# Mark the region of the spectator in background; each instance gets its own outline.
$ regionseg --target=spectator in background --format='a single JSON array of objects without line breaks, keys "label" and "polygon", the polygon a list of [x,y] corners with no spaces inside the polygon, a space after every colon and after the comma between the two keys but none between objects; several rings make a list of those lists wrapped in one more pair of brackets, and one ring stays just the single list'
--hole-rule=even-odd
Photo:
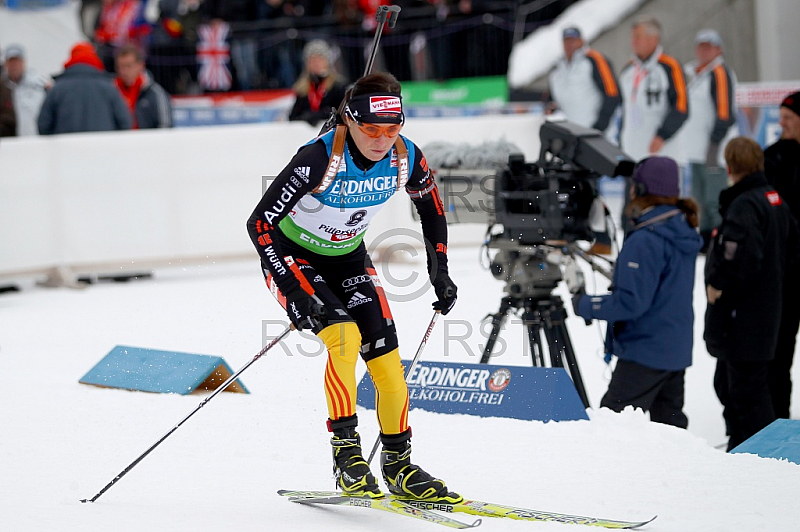
[{"label": "spectator in background", "polygon": [[82,32],[88,38],[92,37],[96,28],[103,3],[102,0],[80,0],[80,6],[79,19]]},{"label": "spectator in background", "polygon": [[[568,27],[562,33],[565,57],[559,61],[549,77],[550,92],[553,99],[569,121],[604,132],[608,129],[610,121],[620,102],[618,85],[610,64],[606,57],[587,46],[578,27]],[[605,206],[599,197],[593,205],[590,215],[595,241],[590,249],[591,254],[608,254],[612,252],[610,236],[605,226]]]},{"label": "spectator in background", "polygon": [[[765,150],[765,171],[768,182],[780,195],[791,211],[795,221],[800,227],[800,91],[787,96],[782,102],[779,111],[779,123],[782,129],[780,139]],[[795,349],[795,343],[800,323],[800,279],[795,268],[792,274],[786,276],[782,289],[783,304],[775,357],[769,366],[769,381],[775,415],[779,418],[789,418],[792,385],[790,373]]]},{"label": "spectator in background", "polygon": [[[5,83],[0,83],[0,137],[8,137],[16,135],[16,116],[13,104],[13,96],[10,88]],[[2,68],[2,64],[0,64],[0,74],[5,75]]]},{"label": "spectator in background", "polygon": [[91,44],[83,41],[72,48],[70,58],[65,64],[65,71],[56,77],[54,85],[45,98],[38,119],[38,130],[41,135],[94,131],[106,131],[130,129],[132,124],[131,116],[122,97],[109,76],[103,69],[103,64]]},{"label": "spectator in background", "polygon": [[[249,90],[259,83],[260,71],[257,62],[257,53],[256,40],[251,37],[240,36],[230,40],[230,55],[235,75],[236,83],[235,90]],[[205,0],[204,3],[207,14],[211,19],[218,19],[228,23],[255,21],[257,17],[257,0]]]},{"label": "spectator in background", "polygon": [[344,74],[349,79],[357,79],[363,75],[366,66],[365,51],[365,45],[368,35],[366,29],[365,15],[361,8],[361,0],[333,0],[334,17],[336,21],[339,35],[345,37],[340,47],[344,65]]},{"label": "spectator in background", "polygon": [[435,8],[436,25],[431,30],[426,32],[426,45],[429,49],[433,76],[436,80],[445,80],[453,78],[466,77],[468,69],[468,63],[474,59],[462,56],[464,50],[470,46],[465,40],[467,36],[465,31],[453,31],[453,23],[457,23],[470,16],[473,10],[472,0],[425,0]]},{"label": "spectator in background", "polygon": [[[400,82],[412,80],[411,51],[410,44],[414,28],[412,23],[406,18],[400,15],[394,27],[385,26],[380,46],[385,66],[385,70],[391,72]],[[373,1],[366,2],[371,7],[365,13],[365,20],[370,20],[374,22],[368,31],[372,35],[377,27],[376,15],[379,4],[396,5],[403,9],[410,9],[414,0],[388,0],[380,2]],[[465,50],[465,62],[472,56],[480,55],[475,53],[470,50]],[[482,44],[473,39],[474,45]],[[477,57],[472,59],[477,61]]]},{"label": "spectator in background", "polygon": [[642,160],[634,170],[628,215],[636,224],[630,231],[620,252],[613,278],[613,292],[603,296],[574,295],[573,302],[574,313],[586,319],[599,319],[607,321],[606,353],[619,357],[608,388],[600,405],[619,412],[629,405],[649,411],[651,420],[684,428],[688,427],[688,419],[682,410],[684,403],[684,372],[692,363],[693,328],[694,316],[692,302],[696,259],[702,240],[695,230],[697,226],[697,206],[691,198],[679,199],[679,168],[675,161],[667,157],[655,156]]},{"label": "spectator in background", "polygon": [[623,112],[620,139],[620,147],[636,161],[655,153],[671,157],[680,164],[683,160],[679,143],[674,138],[688,116],[688,100],[682,68],[676,59],[664,53],[660,44],[661,26],[657,19],[645,17],[637,20],[632,27],[632,47],[634,56],[621,72],[619,79],[623,105]]},{"label": "spectator in background", "polygon": [[314,126],[328,118],[332,107],[338,108],[345,95],[345,89],[343,80],[333,68],[331,49],[324,40],[313,40],[306,45],[303,51],[305,68],[294,86],[297,97],[289,116],[289,120],[303,120]]},{"label": "spectator in background", "polygon": [[550,94],[557,106],[564,114],[568,120],[584,127],[592,128],[604,132],[608,129],[610,121],[621,100],[617,82],[610,63],[606,57],[599,52],[588,47],[582,37],[580,30],[570,26],[563,31],[563,45],[565,57],[559,61],[549,77]]},{"label": "spectator in background", "polygon": [[[259,44],[258,57],[259,68],[264,75],[262,86],[269,88],[287,88],[292,86],[296,81],[303,68],[302,49],[298,48],[299,41],[295,39],[277,39],[273,37],[261,40]],[[317,3],[311,6],[295,6],[289,0],[261,0],[258,4],[258,20],[270,21],[273,27],[292,27],[296,25],[293,18],[306,7],[311,16],[320,15],[320,9],[324,9],[326,5]]]},{"label": "spectator in background", "polygon": [[721,223],[715,232],[708,250],[705,268],[705,281],[708,301],[704,337],[708,352],[718,360],[713,385],[724,408],[723,413],[729,438],[728,452],[774,421],[775,417],[768,380],[768,367],[775,354],[782,304],[782,289],[787,257],[792,257],[796,251],[796,228],[789,208],[767,181],[764,171],[763,151],[755,141],[746,137],[739,137],[730,141],[725,149],[725,160],[732,185],[720,194]]},{"label": "spectator in background", "polygon": [[172,126],[172,111],[170,97],[160,85],[156,83],[145,69],[144,55],[137,46],[128,44],[122,47],[118,52],[116,59],[116,66],[117,76],[114,81],[130,111],[133,122],[132,129],[168,128]]},{"label": "spectator in background", "polygon": [[114,59],[116,49],[129,42],[136,42],[140,44],[149,31],[149,27],[146,23],[143,16],[144,3],[140,0],[102,0],[103,3],[97,25],[93,37],[93,42],[97,45],[100,57],[105,69],[109,72],[114,72]]},{"label": "spectator in background", "polygon": [[736,120],[734,106],[736,76],[725,64],[722,54],[722,40],[714,29],[702,29],[695,37],[695,59],[684,66],[687,82],[690,114],[681,130],[682,149],[691,167],[691,192],[700,207],[700,233],[704,240],[703,252],[708,246],[712,230],[719,222],[717,198],[719,193],[725,186],[724,174],[719,168],[720,146]]},{"label": "spectator in background", "polygon": [[0,83],[4,84],[12,91],[14,108],[17,121],[16,135],[21,136],[31,136],[38,135],[37,118],[46,95],[46,90],[52,86],[52,80],[48,77],[36,75],[33,71],[26,69],[24,49],[18,45],[9,45],[5,52],[5,59],[6,73],[0,77]]},{"label": "spectator in background", "polygon": [[[661,25],[655,18],[641,16],[632,26],[631,42],[634,55],[621,72],[619,79],[622,98],[622,116],[619,139],[621,149],[635,160],[640,160],[650,155],[657,154],[671,157],[681,165],[684,161],[676,135],[688,116],[688,97],[681,65],[672,57],[665,54],[660,44],[661,34]],[[621,221],[624,232],[630,230],[630,221],[626,215],[629,196],[626,195]]]},{"label": "spectator in background", "polygon": [[190,92],[197,81],[197,69],[196,54],[197,30],[202,16],[203,6],[202,0],[159,0],[159,13],[157,21],[152,30],[148,45],[147,61],[146,65],[154,80],[170,94],[180,94]]}]

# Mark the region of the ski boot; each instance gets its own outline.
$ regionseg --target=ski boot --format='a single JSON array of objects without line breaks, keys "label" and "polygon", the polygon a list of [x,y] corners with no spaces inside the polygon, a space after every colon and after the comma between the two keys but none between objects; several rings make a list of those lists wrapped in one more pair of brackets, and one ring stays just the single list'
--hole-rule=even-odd
[{"label": "ski boot", "polygon": [[439,502],[444,502],[456,504],[464,500],[461,495],[449,491],[443,480],[435,478],[410,461],[411,449],[410,440],[411,430],[409,429],[401,434],[388,436],[381,434],[381,439],[384,447],[381,453],[381,467],[384,480],[390,492],[397,496],[410,499]]},{"label": "ski boot", "polygon": [[[370,470],[369,465],[363,457],[360,442],[360,437],[356,430],[357,419],[354,417],[334,422],[329,422],[329,428],[332,428],[333,436],[330,441],[332,446],[333,460],[333,472],[337,487],[348,495],[375,498],[380,498],[384,496]],[[345,426],[341,426],[340,422],[344,422]]]}]

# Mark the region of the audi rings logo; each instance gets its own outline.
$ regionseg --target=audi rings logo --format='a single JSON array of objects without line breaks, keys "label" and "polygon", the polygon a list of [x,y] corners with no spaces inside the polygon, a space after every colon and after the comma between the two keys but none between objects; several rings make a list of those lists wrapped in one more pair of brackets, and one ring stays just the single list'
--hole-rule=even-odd
[{"label": "audi rings logo", "polygon": [[342,283],[342,287],[346,288],[355,286],[360,283],[370,282],[372,278],[368,275],[361,275],[345,279]]}]

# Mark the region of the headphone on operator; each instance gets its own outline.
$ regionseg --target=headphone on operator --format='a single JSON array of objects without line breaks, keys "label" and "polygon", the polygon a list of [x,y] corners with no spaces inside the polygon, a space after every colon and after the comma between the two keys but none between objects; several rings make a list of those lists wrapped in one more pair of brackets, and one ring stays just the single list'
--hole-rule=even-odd
[{"label": "headphone on operator", "polygon": [[636,197],[641,197],[647,195],[649,191],[646,183],[636,180],[636,177],[644,164],[653,157],[645,157],[635,164],[632,176],[632,189]]}]

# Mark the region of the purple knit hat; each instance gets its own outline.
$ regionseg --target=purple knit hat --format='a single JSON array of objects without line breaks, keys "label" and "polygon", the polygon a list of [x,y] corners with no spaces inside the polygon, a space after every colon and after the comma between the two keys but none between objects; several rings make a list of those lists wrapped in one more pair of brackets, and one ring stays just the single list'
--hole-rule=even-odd
[{"label": "purple knit hat", "polygon": [[672,158],[661,156],[651,156],[640,161],[636,166],[633,176],[634,182],[643,184],[646,189],[641,195],[647,194],[651,195],[667,197],[679,197],[680,193],[679,184],[679,169],[677,164]]}]

